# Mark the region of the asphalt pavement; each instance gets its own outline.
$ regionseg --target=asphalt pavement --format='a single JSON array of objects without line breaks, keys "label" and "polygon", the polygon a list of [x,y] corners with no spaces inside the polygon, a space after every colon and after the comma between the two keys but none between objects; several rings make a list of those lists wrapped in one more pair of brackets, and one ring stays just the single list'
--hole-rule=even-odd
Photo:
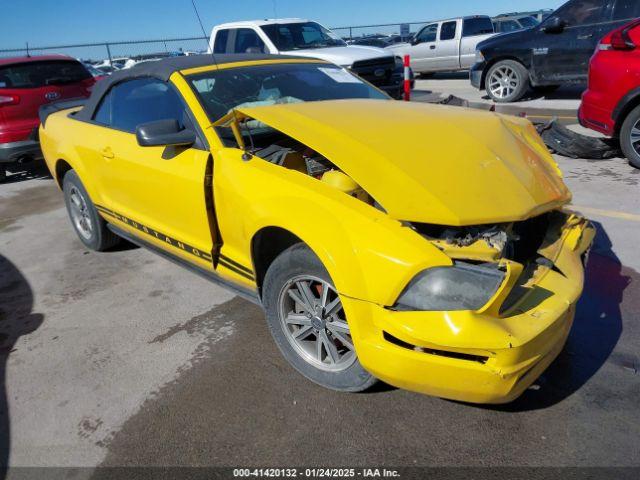
[{"label": "asphalt pavement", "polygon": [[[640,254],[640,173],[621,159],[592,161],[557,158],[574,195],[573,207],[596,221],[598,236],[587,266],[585,290],[567,346],[543,377],[518,400],[506,406],[486,407],[447,401],[383,386],[364,394],[341,394],[323,389],[298,375],[278,353],[259,308],[143,249],[128,247],[105,253],[88,252],[76,237],[68,221],[60,192],[42,169],[30,168],[15,172],[0,188],[0,431],[0,462],[14,466],[142,466],[187,465],[267,466],[346,465],[369,466],[640,466],[640,359],[637,352],[640,344]],[[83,476],[109,477],[108,471],[87,469]]]}]

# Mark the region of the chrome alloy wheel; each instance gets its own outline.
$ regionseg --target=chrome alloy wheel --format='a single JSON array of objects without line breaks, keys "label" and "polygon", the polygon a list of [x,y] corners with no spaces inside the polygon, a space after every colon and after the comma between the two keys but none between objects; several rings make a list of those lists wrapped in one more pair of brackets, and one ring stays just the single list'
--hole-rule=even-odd
[{"label": "chrome alloy wheel", "polygon": [[90,240],[93,235],[93,227],[86,200],[80,191],[76,186],[72,186],[69,191],[69,197],[70,213],[73,224],[80,235],[86,240]]},{"label": "chrome alloy wheel", "polygon": [[519,86],[519,79],[518,75],[514,69],[506,65],[498,68],[493,71],[488,81],[489,83],[489,91],[497,98],[504,99],[512,95]]},{"label": "chrome alloy wheel", "polygon": [[293,278],[283,286],[279,296],[279,314],[285,336],[292,347],[309,364],[319,369],[333,372],[345,370],[355,362],[356,357],[349,327],[346,321],[340,298],[334,288],[328,283],[320,278],[308,275],[302,275]]},{"label": "chrome alloy wheel", "polygon": [[640,154],[640,119],[632,126],[630,134],[630,142],[632,147],[639,156]]}]

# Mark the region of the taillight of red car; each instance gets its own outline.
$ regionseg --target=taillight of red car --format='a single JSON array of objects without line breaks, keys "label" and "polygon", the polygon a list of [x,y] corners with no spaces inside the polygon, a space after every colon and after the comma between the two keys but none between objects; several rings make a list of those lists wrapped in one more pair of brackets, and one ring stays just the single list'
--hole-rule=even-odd
[{"label": "taillight of red car", "polygon": [[624,51],[635,50],[640,43],[640,19],[613,31],[606,35],[601,41],[598,46],[598,50],[615,50]]},{"label": "taillight of red car", "polygon": [[21,98],[17,95],[9,95],[0,93],[0,106],[6,106],[15,105],[19,104]]}]

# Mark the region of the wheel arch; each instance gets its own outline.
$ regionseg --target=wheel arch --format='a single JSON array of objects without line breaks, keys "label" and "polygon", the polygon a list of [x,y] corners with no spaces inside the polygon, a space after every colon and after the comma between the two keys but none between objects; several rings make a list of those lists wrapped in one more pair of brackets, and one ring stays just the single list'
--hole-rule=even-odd
[{"label": "wheel arch", "polygon": [[70,171],[74,169],[69,162],[64,159],[60,158],[60,159],[56,160],[54,170],[55,177],[57,185],[61,190],[63,187],[63,180],[65,175]]},{"label": "wheel arch", "polygon": [[637,107],[640,105],[640,86],[628,92],[622,99],[620,99],[613,111],[611,116],[614,121],[614,135],[619,136],[623,124],[628,115]]},{"label": "wheel arch", "polygon": [[251,257],[255,274],[256,283],[260,297],[262,297],[262,287],[265,275],[269,267],[278,256],[288,248],[297,243],[306,243],[296,235],[287,229],[276,226],[269,226],[259,229],[253,236],[251,242]]}]

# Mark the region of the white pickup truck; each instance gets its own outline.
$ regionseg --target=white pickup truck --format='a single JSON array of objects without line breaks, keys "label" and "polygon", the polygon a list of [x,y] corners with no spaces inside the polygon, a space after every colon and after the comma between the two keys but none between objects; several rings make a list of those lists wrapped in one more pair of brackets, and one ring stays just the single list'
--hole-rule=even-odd
[{"label": "white pickup truck", "polygon": [[397,55],[410,55],[412,70],[417,73],[426,74],[441,71],[447,71],[468,70],[475,62],[475,51],[478,43],[494,35],[493,25],[489,16],[469,16],[465,17],[437,21],[427,24],[414,35],[410,43],[396,44],[385,48]]},{"label": "white pickup truck", "polygon": [[348,45],[335,34],[318,23],[302,19],[292,18],[245,21],[221,24],[213,28],[209,45],[209,53],[219,54],[230,53],[258,53],[285,54],[318,58],[347,68],[372,84],[396,98],[401,96],[403,88],[403,68],[402,59],[390,51],[376,47]]}]

